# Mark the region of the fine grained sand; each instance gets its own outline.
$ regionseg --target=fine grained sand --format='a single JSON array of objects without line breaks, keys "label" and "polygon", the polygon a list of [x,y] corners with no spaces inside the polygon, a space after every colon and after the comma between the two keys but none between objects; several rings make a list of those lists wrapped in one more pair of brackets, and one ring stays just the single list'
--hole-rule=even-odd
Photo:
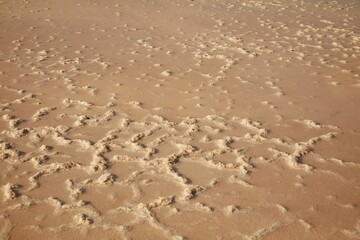
[{"label": "fine grained sand", "polygon": [[287,1],[149,0],[19,1],[2,0],[0,7],[0,239],[292,239],[360,239],[360,77],[360,41],[359,28],[360,3],[356,0],[322,1],[302,0]]}]

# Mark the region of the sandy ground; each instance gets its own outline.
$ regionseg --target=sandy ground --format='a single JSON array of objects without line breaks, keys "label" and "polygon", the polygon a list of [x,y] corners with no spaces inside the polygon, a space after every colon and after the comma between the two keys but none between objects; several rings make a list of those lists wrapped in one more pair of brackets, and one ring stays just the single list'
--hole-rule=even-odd
[{"label": "sandy ground", "polygon": [[2,0],[0,7],[0,239],[217,239],[271,240],[277,239],[360,239],[360,19],[360,2],[356,0],[322,1],[314,0],[243,0],[153,0],[63,0],[19,1]]}]

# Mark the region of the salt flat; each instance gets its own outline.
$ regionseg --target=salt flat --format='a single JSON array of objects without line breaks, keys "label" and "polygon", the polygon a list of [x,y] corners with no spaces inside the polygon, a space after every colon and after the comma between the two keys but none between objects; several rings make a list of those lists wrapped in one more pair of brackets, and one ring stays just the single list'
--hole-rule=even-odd
[{"label": "salt flat", "polygon": [[0,239],[245,239],[360,239],[360,233],[360,66],[360,3],[355,0],[324,1],[208,0],[152,0],[16,1],[2,0],[0,7]]}]

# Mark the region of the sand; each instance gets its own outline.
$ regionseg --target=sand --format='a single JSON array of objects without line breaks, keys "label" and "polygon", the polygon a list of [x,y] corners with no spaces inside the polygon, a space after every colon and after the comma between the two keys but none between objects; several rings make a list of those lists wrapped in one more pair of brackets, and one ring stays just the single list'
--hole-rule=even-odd
[{"label": "sand", "polygon": [[0,239],[212,239],[270,240],[277,239],[360,239],[360,29],[360,4],[358,0],[314,1],[309,0],[289,1],[148,0],[24,1],[2,0],[0,6]]}]

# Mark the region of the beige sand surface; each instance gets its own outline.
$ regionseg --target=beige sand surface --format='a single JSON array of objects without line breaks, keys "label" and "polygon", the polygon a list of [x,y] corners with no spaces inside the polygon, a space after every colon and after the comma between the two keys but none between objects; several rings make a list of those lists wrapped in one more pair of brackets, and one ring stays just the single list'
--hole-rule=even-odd
[{"label": "beige sand surface", "polygon": [[356,0],[322,1],[316,0],[105,0],[1,0],[0,8],[0,239],[212,239],[239,239],[250,240],[267,239],[360,239],[360,2]]}]

